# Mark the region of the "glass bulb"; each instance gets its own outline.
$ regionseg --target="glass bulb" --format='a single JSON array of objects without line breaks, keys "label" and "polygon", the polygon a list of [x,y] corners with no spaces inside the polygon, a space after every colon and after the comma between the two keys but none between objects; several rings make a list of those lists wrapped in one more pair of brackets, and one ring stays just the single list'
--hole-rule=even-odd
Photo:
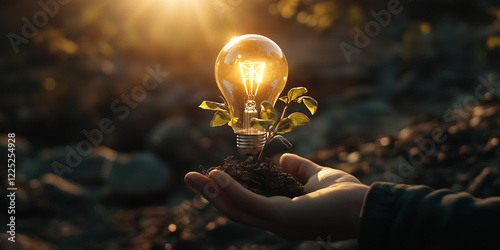
[{"label": "glass bulb", "polygon": [[268,38],[260,35],[249,34],[234,38],[222,49],[217,58],[215,68],[215,75],[217,84],[227,103],[231,116],[236,119],[231,126],[238,137],[237,142],[239,148],[246,154],[256,154],[264,144],[265,138],[265,131],[250,127],[250,120],[254,117],[259,118],[260,105],[262,101],[267,101],[274,105],[278,98],[286,83],[288,72],[288,67],[286,59],[278,45]]}]

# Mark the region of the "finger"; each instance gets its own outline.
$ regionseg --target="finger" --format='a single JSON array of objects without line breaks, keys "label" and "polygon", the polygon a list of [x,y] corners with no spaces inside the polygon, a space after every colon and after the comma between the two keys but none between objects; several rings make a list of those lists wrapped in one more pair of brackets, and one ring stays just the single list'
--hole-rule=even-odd
[{"label": "finger", "polygon": [[[220,189],[214,181],[202,174],[194,172],[191,172],[185,175],[184,179],[185,183],[197,194],[202,196],[209,201],[220,193]],[[230,206],[231,204],[232,203],[228,203],[225,205]]]},{"label": "finger", "polygon": [[197,173],[188,173],[185,177],[186,183],[193,188],[201,193],[211,204],[228,217],[237,222],[244,223],[249,220],[245,218],[249,216],[249,215],[245,213],[237,206],[222,192],[220,188],[214,181],[214,180],[204,175]]},{"label": "finger", "polygon": [[280,166],[284,169],[289,173],[295,176],[304,181],[308,181],[310,177],[316,174],[323,169],[323,168],[316,164],[306,159],[293,154],[283,154],[280,159]]},{"label": "finger", "polygon": [[184,180],[187,185],[192,188],[195,188],[195,183],[200,181],[204,181],[203,178],[205,178],[204,176],[199,173],[195,172],[190,172],[185,175]]},{"label": "finger", "polygon": [[232,201],[219,186],[212,179],[198,173],[192,172],[185,175],[185,182],[191,187],[198,191],[218,210],[231,220],[235,222],[271,231],[277,233],[287,230],[278,225],[247,212],[243,210]]},{"label": "finger", "polygon": [[269,198],[256,194],[245,188],[239,183],[226,173],[222,171],[214,170],[209,173],[209,177],[213,179],[223,190],[225,194],[234,204],[244,211],[255,216],[266,220],[278,222],[286,221],[286,217],[285,209],[291,204],[291,200],[289,198],[277,196]]}]

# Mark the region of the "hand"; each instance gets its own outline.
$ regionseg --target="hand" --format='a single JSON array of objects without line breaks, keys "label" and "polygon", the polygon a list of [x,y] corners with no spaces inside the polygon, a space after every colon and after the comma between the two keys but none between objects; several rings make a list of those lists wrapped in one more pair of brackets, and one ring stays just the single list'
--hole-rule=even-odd
[{"label": "hand", "polygon": [[291,199],[283,196],[265,197],[254,193],[245,188],[223,171],[214,170],[209,173],[209,177],[194,172],[188,173],[185,177],[185,182],[191,187],[197,190],[217,209],[233,221],[273,232],[277,235],[290,240],[327,238],[333,241],[357,238],[359,229],[361,211],[365,196],[369,188],[354,177],[342,171],[320,166],[308,160],[292,154],[284,154],[280,160],[280,166],[291,174],[307,182],[305,186],[305,195]]}]

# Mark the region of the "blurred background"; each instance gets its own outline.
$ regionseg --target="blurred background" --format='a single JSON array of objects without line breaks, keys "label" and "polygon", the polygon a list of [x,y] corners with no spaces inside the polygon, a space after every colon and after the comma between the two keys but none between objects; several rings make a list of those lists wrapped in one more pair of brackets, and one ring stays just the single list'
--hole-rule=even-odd
[{"label": "blurred background", "polygon": [[[490,0],[443,0],[401,1],[396,11],[385,1],[309,0],[144,0],[67,0],[1,2],[0,116],[1,158],[7,161],[7,133],[16,134],[16,244],[7,243],[3,230],[1,246],[16,249],[316,249],[357,249],[356,241],[334,242],[287,242],[269,233],[235,224],[229,221],[187,188],[183,182],[184,173],[221,164],[226,156],[232,155],[241,160],[246,158],[236,150],[235,135],[228,126],[213,128],[209,126],[213,113],[197,108],[203,100],[219,101],[220,93],[215,82],[214,64],[219,51],[233,37],[248,33],[261,34],[275,41],[286,55],[290,67],[286,90],[303,85],[320,104],[310,123],[285,136],[295,145],[290,150],[275,141],[264,154],[277,160],[283,152],[295,153],[325,165],[352,173],[367,185],[375,181],[388,181],[444,187],[470,192],[479,197],[500,195],[499,135],[500,113],[500,2]],[[6,208],[7,169],[2,169],[1,207]],[[8,222],[5,210],[0,216],[3,226]]]}]

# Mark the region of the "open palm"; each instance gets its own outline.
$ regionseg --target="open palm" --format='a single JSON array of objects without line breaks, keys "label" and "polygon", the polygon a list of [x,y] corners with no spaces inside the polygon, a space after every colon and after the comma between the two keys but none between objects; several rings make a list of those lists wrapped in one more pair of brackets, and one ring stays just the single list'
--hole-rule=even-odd
[{"label": "open palm", "polygon": [[362,184],[354,177],[342,171],[320,166],[308,160],[292,154],[284,154],[280,160],[280,166],[288,172],[302,180],[307,181],[304,188],[305,194],[291,199],[283,196],[265,197],[254,193],[245,188],[224,172],[216,170],[210,172],[208,177],[194,172],[188,173],[185,177],[185,181],[190,187],[197,189],[216,208],[230,219],[236,222],[267,230],[287,239],[316,239],[320,237],[327,237],[333,240],[339,240],[357,238],[359,228],[360,214],[365,196],[368,190],[368,186]]}]

